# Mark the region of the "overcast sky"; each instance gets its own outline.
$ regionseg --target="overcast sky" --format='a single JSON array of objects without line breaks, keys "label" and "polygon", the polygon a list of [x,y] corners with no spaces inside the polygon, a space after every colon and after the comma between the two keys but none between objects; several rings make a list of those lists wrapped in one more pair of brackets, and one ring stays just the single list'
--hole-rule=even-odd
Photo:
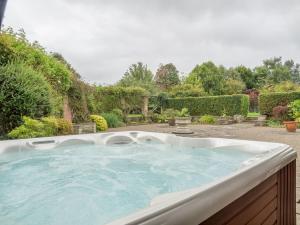
[{"label": "overcast sky", "polygon": [[139,61],[146,63],[154,73],[160,63],[174,63],[180,72],[189,73],[196,64],[211,60],[218,64],[222,64],[229,67],[243,64],[251,67],[260,64],[263,59],[275,56],[281,56],[285,59],[291,58],[300,63],[300,0],[294,0],[163,0],[8,0],[4,24],[15,29],[24,28],[30,40],[37,40],[49,51],[60,52],[82,76],[86,81],[109,84],[118,81],[130,65]]}]

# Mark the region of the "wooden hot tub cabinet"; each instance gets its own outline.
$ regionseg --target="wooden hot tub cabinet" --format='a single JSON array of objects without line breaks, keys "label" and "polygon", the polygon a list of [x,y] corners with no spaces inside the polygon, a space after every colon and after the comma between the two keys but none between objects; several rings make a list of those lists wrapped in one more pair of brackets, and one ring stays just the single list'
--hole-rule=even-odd
[{"label": "wooden hot tub cabinet", "polygon": [[276,173],[254,188],[200,224],[201,225],[260,225],[258,224],[267,225],[296,225],[296,161],[293,161]]}]

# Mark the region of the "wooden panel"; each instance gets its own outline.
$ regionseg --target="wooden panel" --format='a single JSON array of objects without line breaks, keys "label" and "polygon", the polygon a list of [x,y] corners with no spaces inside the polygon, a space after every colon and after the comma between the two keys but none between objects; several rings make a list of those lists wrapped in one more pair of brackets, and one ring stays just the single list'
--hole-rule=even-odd
[{"label": "wooden panel", "polygon": [[255,224],[271,225],[275,224],[282,225],[296,225],[296,172],[296,165],[294,161],[279,171],[238,199],[233,202],[200,224],[203,225],[257,225]]},{"label": "wooden panel", "polygon": [[266,218],[268,218],[275,210],[276,212],[277,206],[277,198],[275,198],[260,212],[246,224],[249,225],[256,225],[258,224]]},{"label": "wooden panel", "polygon": [[277,224],[280,225],[296,225],[296,187],[296,161],[294,161],[282,169],[277,173],[278,177],[278,195]]}]

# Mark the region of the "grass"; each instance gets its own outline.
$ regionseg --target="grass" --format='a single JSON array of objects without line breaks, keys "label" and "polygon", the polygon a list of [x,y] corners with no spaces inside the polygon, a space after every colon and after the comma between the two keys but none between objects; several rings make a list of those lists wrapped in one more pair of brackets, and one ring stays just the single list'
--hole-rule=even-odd
[{"label": "grass", "polygon": [[249,112],[247,116],[248,117],[256,117],[260,116],[260,113],[258,112]]}]

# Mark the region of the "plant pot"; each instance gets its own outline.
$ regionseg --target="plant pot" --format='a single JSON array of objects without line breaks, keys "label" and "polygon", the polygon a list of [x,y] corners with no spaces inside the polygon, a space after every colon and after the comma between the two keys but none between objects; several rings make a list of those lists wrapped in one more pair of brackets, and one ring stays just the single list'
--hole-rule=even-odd
[{"label": "plant pot", "polygon": [[186,126],[190,124],[191,124],[191,117],[176,117],[175,120],[175,124],[179,126]]},{"label": "plant pot", "polygon": [[297,122],[295,121],[284,121],[283,123],[285,126],[287,131],[290,132],[296,132],[297,128]]},{"label": "plant pot", "polygon": [[175,126],[175,118],[172,118],[168,120],[169,127],[170,126]]}]

